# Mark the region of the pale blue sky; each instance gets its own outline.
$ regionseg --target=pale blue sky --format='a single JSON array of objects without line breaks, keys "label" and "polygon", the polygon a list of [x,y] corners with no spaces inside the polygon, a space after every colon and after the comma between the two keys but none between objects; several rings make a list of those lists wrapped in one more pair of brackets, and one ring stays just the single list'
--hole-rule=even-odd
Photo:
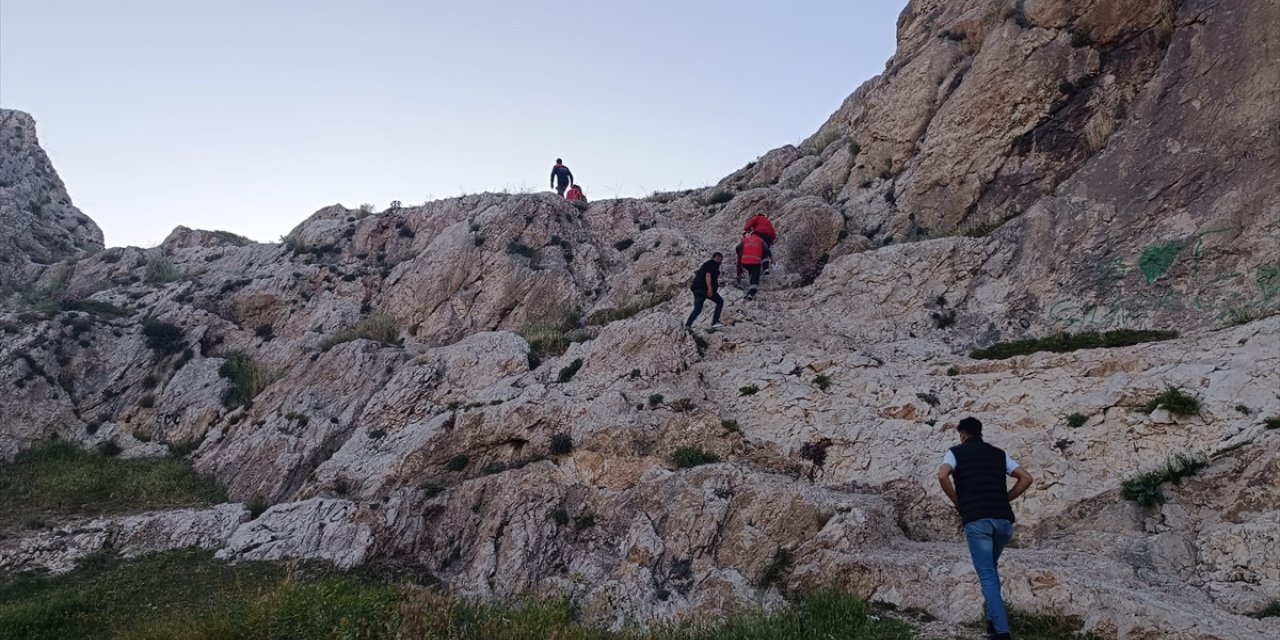
[{"label": "pale blue sky", "polygon": [[893,51],[896,19],[906,0],[840,1],[607,2],[236,0],[0,0],[0,105],[32,112],[41,138],[75,203],[103,227],[108,245],[158,243],[175,225],[224,230],[273,241],[315,210],[328,204],[409,203],[486,190],[546,189],[554,157],[562,156],[593,199],[709,185],[771,148],[799,141],[815,131],[855,87],[881,70]]}]

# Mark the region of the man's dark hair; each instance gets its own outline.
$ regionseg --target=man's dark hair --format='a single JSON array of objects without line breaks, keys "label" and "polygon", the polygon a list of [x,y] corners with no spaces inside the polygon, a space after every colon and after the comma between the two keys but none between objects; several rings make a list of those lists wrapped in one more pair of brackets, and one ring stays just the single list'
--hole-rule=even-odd
[{"label": "man's dark hair", "polygon": [[981,421],[973,417],[966,417],[958,422],[957,429],[958,432],[973,436],[982,436],[982,425]]},{"label": "man's dark hair", "polygon": [[723,258],[723,254],[720,252],[715,252],[712,254],[712,258]]},{"label": "man's dark hair", "polygon": [[561,164],[563,162],[561,158],[557,158],[556,161],[557,164]]}]

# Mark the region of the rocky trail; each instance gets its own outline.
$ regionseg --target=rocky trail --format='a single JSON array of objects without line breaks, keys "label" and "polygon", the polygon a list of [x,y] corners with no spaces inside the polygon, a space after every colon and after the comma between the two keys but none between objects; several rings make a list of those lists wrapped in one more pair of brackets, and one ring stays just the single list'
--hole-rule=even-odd
[{"label": "rocky trail", "polygon": [[[921,632],[955,638],[977,614],[978,589],[965,547],[934,475],[958,419],[972,414],[988,425],[990,439],[1033,472],[1037,483],[1017,504],[1018,536],[1000,565],[1014,607],[1061,616],[1106,638],[1254,639],[1278,635],[1277,619],[1248,617],[1280,598],[1280,430],[1267,427],[1280,413],[1280,199],[1272,179],[1280,164],[1280,6],[1275,2],[914,2],[901,16],[898,54],[805,143],[772,151],[710,188],[574,207],[550,194],[480,194],[381,211],[325,207],[275,245],[180,226],[158,248],[101,247],[101,233],[71,202],[37,142],[29,115],[4,110],[0,130],[0,239],[5,243],[0,312],[0,456],[8,460],[53,438],[134,458],[177,455],[226,488],[230,503],[92,516],[56,513],[36,528],[9,527],[0,542],[0,571],[66,570],[95,550],[129,555],[198,545],[229,561],[312,558],[339,566],[406,566],[462,594],[497,599],[525,593],[569,595],[588,619],[612,625],[786,604],[788,593],[834,585],[895,611],[928,613]],[[732,285],[732,246],[748,214],[767,210],[778,227],[778,272],[766,277],[754,302]],[[725,329],[709,332],[710,308],[688,333],[688,276],[714,250],[724,251]],[[973,358],[973,349],[1055,336],[1063,344],[1112,329],[1175,331],[1123,346],[1022,351],[1003,359]],[[1149,506],[1126,497],[1124,485],[1183,457],[1206,461],[1192,473],[1148,477]]]}]

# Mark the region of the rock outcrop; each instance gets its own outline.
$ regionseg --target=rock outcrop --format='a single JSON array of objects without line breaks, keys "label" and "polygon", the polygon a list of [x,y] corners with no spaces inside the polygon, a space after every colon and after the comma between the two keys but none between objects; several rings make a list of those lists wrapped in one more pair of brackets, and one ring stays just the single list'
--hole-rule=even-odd
[{"label": "rock outcrop", "polygon": [[[124,550],[200,544],[229,559],[319,558],[341,565],[409,562],[462,592],[488,597],[545,591],[573,595],[592,618],[618,623],[782,601],[781,588],[837,584],[868,598],[959,622],[974,617],[978,591],[953,515],[932,478],[958,418],[973,414],[991,426],[989,438],[1032,470],[1038,482],[1018,505],[1018,543],[1002,561],[1011,602],[1025,609],[1059,611],[1094,631],[1123,638],[1245,639],[1275,636],[1278,623],[1244,616],[1280,597],[1280,434],[1263,423],[1280,412],[1280,105],[1278,2],[914,2],[902,14],[897,55],[804,144],[772,151],[711,189],[573,206],[549,194],[484,194],[376,212],[329,207],[309,217],[278,245],[251,244],[232,234],[178,229],[158,249],[113,248],[43,271],[39,285],[60,284],[55,305],[2,309],[0,456],[8,457],[52,435],[93,446],[111,440],[132,456],[182,451],[240,500],[271,503],[258,518],[235,506],[77,522],[0,547],[0,568],[65,568],[71,557],[110,544]],[[685,332],[687,277],[711,250],[730,252],[747,213],[763,210],[775,218],[779,267],[754,303],[727,286],[726,332]],[[1160,328],[1182,337],[1133,346],[977,360],[970,349],[1028,336],[1114,328]],[[1164,488],[1166,504],[1146,509],[1122,497],[1122,482],[1182,454],[1208,462],[1200,475]],[[1199,398],[1199,413],[1182,417],[1146,404],[1169,386]],[[147,522],[172,522],[174,531],[149,537]]]},{"label": "rock outcrop", "polygon": [[27,288],[50,265],[87,255],[103,248],[103,236],[96,224],[72,205],[64,186],[37,140],[34,119],[26,113],[0,108],[0,226],[4,231],[0,236],[0,295]]}]

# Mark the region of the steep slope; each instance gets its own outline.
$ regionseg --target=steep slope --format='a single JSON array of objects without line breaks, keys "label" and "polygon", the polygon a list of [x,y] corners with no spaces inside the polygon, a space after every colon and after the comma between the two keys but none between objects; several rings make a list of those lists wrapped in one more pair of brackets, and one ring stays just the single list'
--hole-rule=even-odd
[{"label": "steep slope", "polygon": [[[618,622],[782,601],[782,588],[838,583],[865,597],[959,621],[974,617],[978,586],[933,473],[957,418],[976,414],[1038,480],[1018,509],[1020,535],[1003,571],[1015,606],[1064,612],[1087,628],[1117,637],[1263,638],[1277,625],[1242,616],[1280,597],[1280,434],[1262,423],[1280,410],[1280,318],[1274,315],[1277,264],[1276,108],[1277,3],[1027,2],[913,2],[902,15],[899,50],[884,74],[858,90],[812,140],[770,153],[713,189],[574,207],[550,195],[485,194],[374,213],[330,206],[305,220],[279,245],[256,245],[227,233],[177,229],[158,249],[114,248],[48,270],[36,286],[54,297],[24,308],[15,298],[3,313],[0,455],[8,456],[53,434],[91,446],[113,441],[130,456],[182,452],[227,485],[234,499],[273,504],[261,515],[232,507],[59,523],[59,530],[0,541],[0,568],[66,568],[69,559],[95,549],[140,550],[197,544],[229,558],[318,557],[346,566],[386,562],[411,565],[464,592],[492,597],[544,590],[573,595],[591,617]],[[727,332],[691,335],[683,329],[686,278],[710,250],[729,251],[748,212],[774,214],[780,266],[754,304],[730,287]],[[1176,329],[1183,337],[1135,346],[975,361],[968,349],[1029,334],[1110,327]],[[1166,493],[1167,504],[1147,510],[1121,497],[1122,482],[1179,454],[1206,456],[1208,469]],[[1200,398],[1199,413],[1181,417],[1145,405],[1170,385]],[[692,446],[720,461],[684,469],[673,453]],[[1009,218],[991,233],[952,234]],[[1230,50],[1253,62],[1228,66]]]},{"label": "steep slope", "polygon": [[0,294],[15,288],[25,288],[39,275],[45,265],[80,257],[104,247],[102,233],[95,223],[72,205],[63,185],[37,141],[34,120],[26,113],[0,108],[0,226],[5,230],[0,236]]}]

